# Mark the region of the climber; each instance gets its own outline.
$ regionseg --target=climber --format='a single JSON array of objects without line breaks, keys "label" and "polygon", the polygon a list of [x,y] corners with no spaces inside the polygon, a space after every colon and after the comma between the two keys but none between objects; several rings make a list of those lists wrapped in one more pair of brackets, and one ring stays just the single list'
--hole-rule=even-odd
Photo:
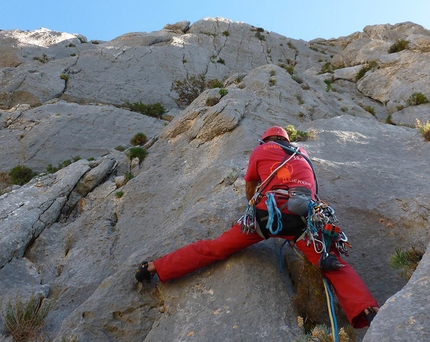
[{"label": "climber", "polygon": [[[297,191],[314,200],[317,195],[317,183],[313,167],[304,148],[291,148],[287,132],[281,127],[273,126],[266,130],[261,138],[260,143],[252,152],[245,177],[247,199],[255,210],[255,218],[250,225],[244,224],[244,216],[227,231],[213,240],[203,240],[190,244],[151,262],[142,262],[135,275],[138,281],[149,281],[156,273],[161,282],[179,278],[215,261],[224,259],[232,254],[267,238],[276,237],[294,242],[295,246],[313,265],[317,266],[332,285],[340,304],[353,327],[362,328],[369,325],[379,308],[377,301],[373,298],[358,274],[340,256],[338,251],[330,249],[330,254],[338,267],[334,270],[326,270],[320,266],[320,255],[310,243],[303,237],[306,227],[305,213],[299,213],[288,204],[290,195]],[[291,151],[286,154],[284,146],[289,146]]]}]

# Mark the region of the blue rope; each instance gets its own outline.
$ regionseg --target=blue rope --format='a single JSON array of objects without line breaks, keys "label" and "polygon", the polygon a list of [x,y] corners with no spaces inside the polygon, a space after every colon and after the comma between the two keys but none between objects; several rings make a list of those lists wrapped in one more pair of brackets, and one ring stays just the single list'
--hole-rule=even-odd
[{"label": "blue rope", "polygon": [[[268,221],[266,227],[270,232],[273,236],[279,233],[282,229],[282,215],[280,211],[277,206],[274,194],[270,193],[266,194],[267,198],[265,202],[268,210],[269,218],[268,216]],[[276,214],[277,222],[277,229],[275,230],[274,231],[272,227],[274,220]]]},{"label": "blue rope", "polygon": [[323,281],[325,286],[326,292],[327,292],[329,296],[330,302],[329,312],[332,323],[333,323],[332,330],[335,342],[338,342],[338,327],[335,312],[333,298],[333,296],[331,292],[326,278],[323,275]]}]

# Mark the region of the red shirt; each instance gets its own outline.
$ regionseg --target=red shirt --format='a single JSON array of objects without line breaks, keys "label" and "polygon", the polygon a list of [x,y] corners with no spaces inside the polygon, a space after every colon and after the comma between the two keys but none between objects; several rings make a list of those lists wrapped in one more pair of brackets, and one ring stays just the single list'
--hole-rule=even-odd
[{"label": "red shirt", "polygon": [[[281,188],[286,189],[296,187],[304,187],[310,189],[314,198],[315,188],[315,181],[312,169],[307,160],[303,157],[296,154],[282,167],[278,170],[268,184],[263,185],[263,193],[273,188]],[[287,160],[290,156],[284,151],[281,146],[273,142],[268,142],[256,147],[251,154],[246,174],[244,178],[246,182],[255,181],[260,183],[265,181],[275,169],[279,166],[283,159],[287,156]],[[255,207],[266,210],[265,197]],[[299,151],[305,155],[308,156],[305,150],[300,148]],[[279,208],[284,203],[278,203]],[[282,212],[289,213],[286,209]]]}]

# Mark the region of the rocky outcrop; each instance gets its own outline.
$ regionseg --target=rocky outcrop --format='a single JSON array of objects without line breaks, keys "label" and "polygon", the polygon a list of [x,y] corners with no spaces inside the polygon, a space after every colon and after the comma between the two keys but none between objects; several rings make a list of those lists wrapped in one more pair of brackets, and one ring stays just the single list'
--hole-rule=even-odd
[{"label": "rocky outcrop", "polygon": [[427,247],[427,251],[413,275],[405,287],[387,300],[382,308],[380,313],[376,317],[374,323],[370,328],[363,341],[403,341],[407,340],[420,341],[427,341],[430,337],[430,333],[425,322],[429,321],[429,315],[425,305],[422,304],[427,296],[430,286],[428,272],[430,265],[429,250]]},{"label": "rocky outcrop", "polygon": [[[179,280],[161,284],[155,278],[149,285],[135,283],[134,268],[144,260],[151,260],[199,239],[211,239],[221,234],[241,216],[246,206],[243,178],[249,155],[268,125],[294,125],[298,130],[314,132],[314,139],[298,143],[308,151],[317,170],[321,197],[332,205],[353,246],[347,261],[353,265],[382,307],[370,329],[358,331],[356,341],[404,340],[406,335],[425,342],[428,335],[425,299],[429,258],[427,252],[409,282],[389,265],[390,254],[412,247],[425,251],[430,242],[429,227],[428,143],[412,124],[429,121],[428,104],[405,106],[412,91],[430,95],[427,41],[430,32],[412,23],[366,27],[363,32],[333,40],[297,41],[257,27],[220,18],[206,18],[191,25],[184,21],[150,33],[130,33],[108,42],[87,42],[85,37],[42,30],[33,32],[3,31],[0,51],[8,51],[0,81],[0,171],[4,172],[21,163],[39,172],[73,157],[77,160],[54,174],[41,174],[26,185],[9,187],[0,198],[0,288],[5,300],[19,291],[25,296],[31,291],[56,302],[46,321],[45,332],[54,342],[68,338],[83,341],[169,341],[186,339],[238,341],[295,340],[303,333],[297,325],[297,314],[293,304],[294,288],[287,262],[282,273],[278,272],[280,240],[267,240]],[[207,80],[219,80],[223,87],[205,89],[191,104],[179,109],[171,82],[200,74]],[[129,148],[131,138],[140,131],[150,139],[145,147],[149,153],[141,163],[114,148]],[[161,119],[129,111],[123,104],[140,101],[144,104],[161,102],[168,113]],[[409,49],[389,55],[388,48],[399,39],[409,40]],[[368,69],[357,81],[357,74],[364,68]]]},{"label": "rocky outcrop", "polygon": [[164,125],[163,121],[131,111],[110,106],[80,105],[63,101],[54,102],[34,108],[21,107],[2,113],[0,120],[1,141],[5,148],[0,151],[0,169],[7,170],[19,164],[24,164],[38,171],[45,171],[50,164],[55,167],[66,160],[72,160],[76,158],[97,158],[120,146],[125,148],[129,147],[131,138],[139,132],[144,133],[148,139],[155,137]]}]

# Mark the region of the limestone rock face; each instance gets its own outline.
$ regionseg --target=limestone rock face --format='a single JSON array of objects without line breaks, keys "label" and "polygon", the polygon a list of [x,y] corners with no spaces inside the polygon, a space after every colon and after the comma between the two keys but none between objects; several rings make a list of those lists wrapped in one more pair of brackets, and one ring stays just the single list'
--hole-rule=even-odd
[{"label": "limestone rock face", "polygon": [[[199,239],[213,239],[232,226],[246,209],[244,176],[250,154],[269,125],[291,126],[314,134],[312,139],[296,143],[307,150],[317,171],[321,198],[335,208],[340,224],[354,247],[346,260],[356,269],[382,307],[370,328],[357,331],[356,341],[427,341],[429,335],[426,294],[429,289],[429,218],[430,185],[428,181],[429,144],[414,125],[430,121],[429,103],[410,104],[411,95],[418,92],[430,99],[429,31],[417,24],[375,25],[339,39],[293,40],[262,28],[221,18],[206,18],[191,24],[187,21],[165,25],[160,31],[127,33],[108,42],[88,41],[84,36],[41,29],[33,32],[0,31],[0,183],[0,290],[3,302],[19,293],[26,298],[32,293],[56,302],[46,320],[44,331],[51,341],[175,341],[189,338],[201,341],[294,341],[304,333],[298,326],[294,297],[295,277],[288,261],[279,273],[279,250],[283,241],[271,238],[178,280],[160,284],[156,276],[150,284],[135,283],[134,270],[143,260],[152,260]],[[413,247],[426,253],[409,281],[390,265],[390,255]],[[7,184],[7,173],[16,165],[25,165],[39,174],[23,186]],[[129,104],[161,104],[166,112],[156,117],[130,111]],[[145,159],[133,158],[131,140],[137,132],[147,136]],[[187,91],[192,75],[205,84],[192,84],[189,102],[180,101],[178,91]],[[408,49],[389,54],[388,49],[400,39],[408,41]],[[182,90],[172,87],[178,81],[184,82]]]},{"label": "limestone rock face", "polygon": [[[428,274],[429,266],[429,248],[427,251],[420,263],[420,264],[405,287],[387,300],[381,310],[375,319],[374,324],[370,328],[363,341],[403,341],[408,340],[421,341],[425,341],[430,338],[430,334],[425,322],[429,320],[429,315],[425,305],[422,304],[428,293],[430,287]],[[394,324],[391,322],[395,322],[396,326],[395,334],[393,334]],[[398,310],[401,305],[404,310]]]},{"label": "limestone rock face", "polygon": [[32,109],[19,107],[12,110],[3,112],[0,118],[2,122],[0,129],[2,136],[1,141],[6,148],[0,151],[0,168],[6,170],[19,164],[25,164],[38,171],[45,171],[49,164],[55,167],[66,160],[72,160],[76,157],[83,158],[96,158],[119,146],[130,147],[130,141],[134,135],[140,132],[145,134],[149,138],[156,136],[159,130],[164,126],[163,121],[137,113],[107,105],[80,105],[63,101],[55,101]]}]

